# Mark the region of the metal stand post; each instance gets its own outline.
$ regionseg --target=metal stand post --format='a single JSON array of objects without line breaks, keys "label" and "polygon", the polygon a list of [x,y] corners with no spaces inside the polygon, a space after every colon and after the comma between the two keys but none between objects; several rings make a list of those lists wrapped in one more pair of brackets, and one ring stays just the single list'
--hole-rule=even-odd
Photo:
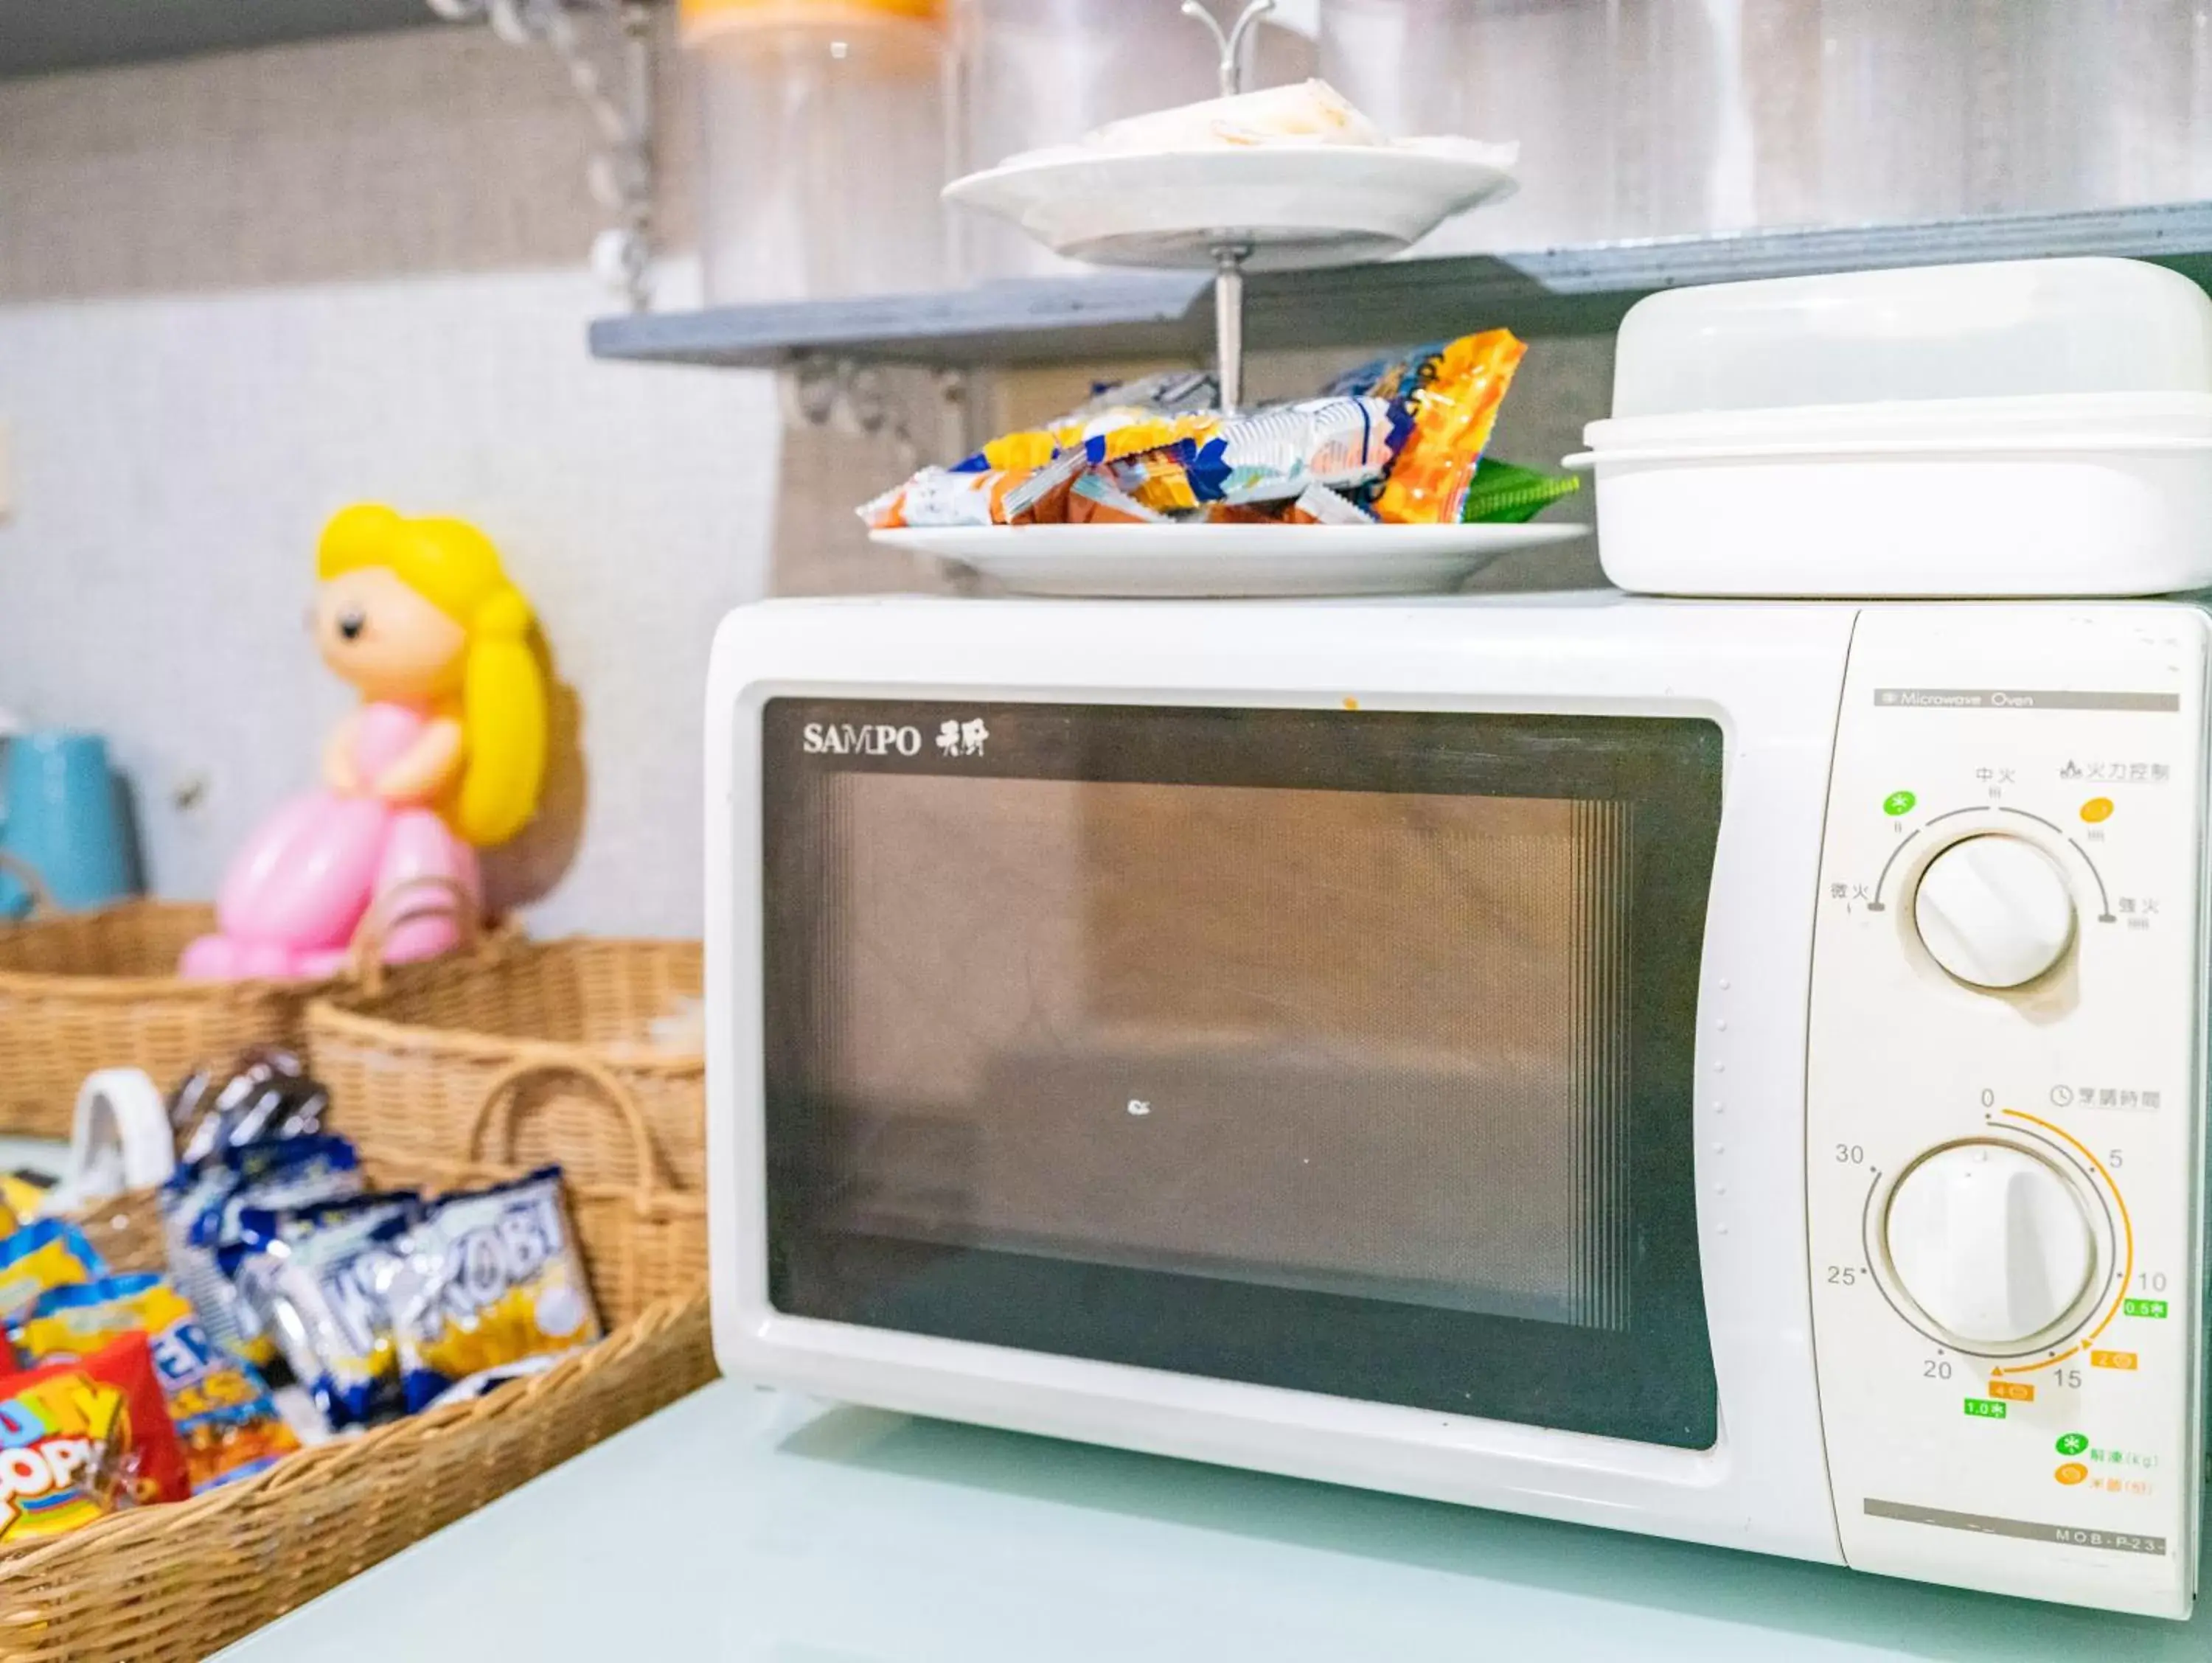
[{"label": "metal stand post", "polygon": [[1250,252],[1249,244],[1224,243],[1214,249],[1215,269],[1214,294],[1219,405],[1224,415],[1235,415],[1243,403],[1243,263]]},{"label": "metal stand post", "polygon": [[[1213,247],[1216,350],[1220,407],[1224,415],[1235,414],[1242,404],[1243,358],[1243,265],[1252,251],[1250,244],[1227,234]],[[1218,82],[1223,97],[1234,97],[1243,91],[1242,48],[1246,36],[1261,16],[1273,9],[1275,0],[1250,0],[1227,31],[1200,0],[1182,0],[1182,13],[1204,23],[1219,47]]]}]

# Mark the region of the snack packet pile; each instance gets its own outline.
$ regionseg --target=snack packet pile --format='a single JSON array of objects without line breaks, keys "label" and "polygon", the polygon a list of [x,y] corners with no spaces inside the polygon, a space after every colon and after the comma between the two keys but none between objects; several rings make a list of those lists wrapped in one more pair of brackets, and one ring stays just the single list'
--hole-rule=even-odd
[{"label": "snack packet pile", "polygon": [[527,1366],[599,1338],[602,1332],[567,1216],[559,1168],[545,1168],[509,1185],[428,1199],[412,1191],[368,1193],[351,1144],[319,1131],[327,1097],[286,1053],[250,1052],[224,1074],[195,1074],[173,1098],[173,1121],[187,1147],[204,1150],[171,1180],[163,1207],[171,1268],[179,1290],[199,1314],[213,1347],[302,1388],[322,1434],[355,1431],[418,1410],[463,1378]]},{"label": "snack packet pile", "polygon": [[447,1399],[476,1396],[544,1368],[603,1335],[555,1166],[499,1186],[425,1200],[414,1192],[368,1193],[353,1145],[319,1130],[327,1096],[287,1053],[261,1050],[223,1070],[196,1071],[172,1096],[173,1127],[189,1156],[158,1198],[169,1272],[113,1272],[74,1223],[46,1217],[0,1236],[0,1540],[70,1530],[125,1506],[184,1499],[259,1473],[302,1447],[300,1431],[279,1411],[271,1382],[295,1381],[307,1403],[294,1417],[312,1436],[355,1431]]},{"label": "snack packet pile", "polygon": [[1526,347],[1504,330],[1486,331],[1364,365],[1339,378],[1316,397],[1221,416],[1210,375],[1181,371],[1100,390],[1089,404],[1042,428],[1005,434],[951,468],[929,467],[858,510],[872,529],[1096,523],[1412,524],[1525,519],[1577,483],[1516,469],[1526,489],[1515,495],[1475,490],[1498,411]]},{"label": "snack packet pile", "polygon": [[265,1384],[252,1365],[211,1342],[190,1307],[161,1275],[141,1272],[51,1289],[39,1299],[16,1331],[15,1349],[29,1363],[62,1363],[85,1359],[112,1342],[133,1334],[146,1340],[174,1435],[183,1445],[191,1492],[197,1494],[259,1472],[301,1445],[277,1411]]},{"label": "snack packet pile", "polygon": [[[256,1472],[300,1446],[252,1366],[209,1339],[191,1307],[164,1277],[151,1272],[114,1275],[78,1229],[66,1221],[43,1218],[0,1240],[0,1320],[5,1323],[4,1363],[31,1370],[0,1384],[0,1390],[38,1387],[21,1428],[0,1410],[0,1447],[18,1430],[35,1439],[90,1439],[89,1465],[64,1472],[50,1451],[36,1511],[46,1530],[70,1527],[127,1503],[179,1498]],[[0,1462],[0,1481],[27,1484],[39,1478],[27,1459]],[[104,1390],[127,1411],[120,1418],[99,1408]],[[65,1443],[58,1458],[64,1466],[76,1459],[76,1445]],[[61,1399],[52,1381],[79,1381]],[[28,1491],[11,1498],[20,1513]],[[0,1520],[0,1537],[15,1526]]]}]

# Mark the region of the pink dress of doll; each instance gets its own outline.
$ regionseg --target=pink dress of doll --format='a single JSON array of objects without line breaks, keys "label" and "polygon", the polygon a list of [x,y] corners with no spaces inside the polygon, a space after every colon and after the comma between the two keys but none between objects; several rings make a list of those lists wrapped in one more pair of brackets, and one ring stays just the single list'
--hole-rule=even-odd
[{"label": "pink dress of doll", "polygon": [[[223,979],[325,977],[343,966],[355,931],[372,903],[418,877],[441,878],[459,885],[480,911],[481,882],[476,854],[429,806],[394,804],[370,793],[368,788],[408,751],[431,721],[431,713],[397,702],[370,702],[361,707],[355,719],[350,758],[362,794],[346,795],[325,787],[295,798],[277,809],[247,841],[227,873],[217,902],[219,932],[191,943],[180,962],[185,975]],[[457,932],[449,913],[434,912],[399,921],[386,933],[384,958],[404,963],[435,956],[453,945]]]}]

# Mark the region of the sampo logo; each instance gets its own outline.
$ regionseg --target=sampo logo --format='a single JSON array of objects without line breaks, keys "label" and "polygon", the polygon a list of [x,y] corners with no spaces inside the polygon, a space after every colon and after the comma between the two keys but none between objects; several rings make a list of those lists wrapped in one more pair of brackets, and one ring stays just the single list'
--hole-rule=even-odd
[{"label": "sampo logo", "polygon": [[912,725],[808,723],[802,731],[802,750],[807,755],[918,756],[923,741],[919,728]]}]

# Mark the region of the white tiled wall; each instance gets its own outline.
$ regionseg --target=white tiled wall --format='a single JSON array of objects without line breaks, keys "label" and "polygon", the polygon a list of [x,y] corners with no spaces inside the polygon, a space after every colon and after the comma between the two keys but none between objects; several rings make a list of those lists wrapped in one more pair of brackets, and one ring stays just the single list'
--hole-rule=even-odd
[{"label": "white tiled wall", "polygon": [[154,881],[166,892],[206,895],[257,815],[313,778],[320,732],[348,696],[316,660],[301,627],[318,529],[334,507],[362,497],[474,519],[493,536],[538,610],[561,677],[579,697],[587,791],[576,859],[532,919],[537,929],[696,932],[699,889],[699,708],[709,634],[722,610],[764,590],[778,440],[773,390],[763,377],[616,367],[587,358],[581,331],[603,300],[582,273],[564,270],[0,308],[0,414],[14,424],[18,511],[0,530],[0,704],[33,719],[106,730],[137,785]]}]

